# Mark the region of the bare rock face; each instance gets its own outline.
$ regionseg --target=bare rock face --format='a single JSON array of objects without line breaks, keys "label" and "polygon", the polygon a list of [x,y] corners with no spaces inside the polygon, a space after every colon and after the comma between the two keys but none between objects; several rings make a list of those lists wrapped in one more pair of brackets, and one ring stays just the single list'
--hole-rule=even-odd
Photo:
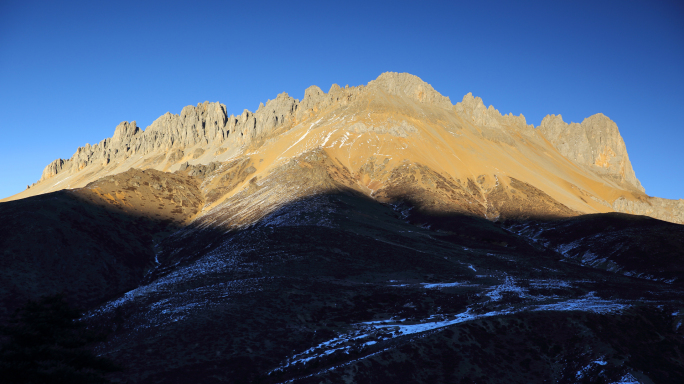
[{"label": "bare rock face", "polygon": [[504,126],[513,127],[524,132],[529,133],[533,132],[532,127],[528,125],[523,115],[515,116],[511,114],[503,115],[496,109],[492,106],[486,107],[480,97],[474,97],[471,92],[463,96],[463,100],[455,105],[456,112],[472,124],[484,127],[503,128]]},{"label": "bare rock face", "polygon": [[559,151],[562,155],[579,164],[587,166],[592,170],[602,176],[608,176],[620,184],[629,186],[644,193],[644,189],[636,177],[628,157],[626,147],[616,124],[603,114],[599,113],[585,119],[581,124],[573,123],[568,124],[562,121],[562,115],[547,115],[542,121],[538,129]]},{"label": "bare rock face", "polygon": [[49,178],[52,177],[57,174],[61,171],[68,160],[61,159],[57,159],[47,165],[43,172],[40,180],[44,180]]}]

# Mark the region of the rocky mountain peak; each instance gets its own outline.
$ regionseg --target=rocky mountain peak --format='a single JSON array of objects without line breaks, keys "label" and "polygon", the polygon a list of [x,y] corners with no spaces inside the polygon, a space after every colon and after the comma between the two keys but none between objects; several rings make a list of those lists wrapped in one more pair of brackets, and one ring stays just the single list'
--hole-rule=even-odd
[{"label": "rocky mountain peak", "polygon": [[384,91],[391,95],[407,97],[417,102],[435,105],[445,109],[453,109],[453,105],[448,97],[442,95],[438,92],[429,84],[418,77],[407,73],[385,72],[376,79],[367,84],[370,89],[376,88]]}]

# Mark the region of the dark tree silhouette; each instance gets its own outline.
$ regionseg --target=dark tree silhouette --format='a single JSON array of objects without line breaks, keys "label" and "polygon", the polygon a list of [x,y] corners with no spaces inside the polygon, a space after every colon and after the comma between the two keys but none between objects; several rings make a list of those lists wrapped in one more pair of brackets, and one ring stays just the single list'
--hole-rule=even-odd
[{"label": "dark tree silhouette", "polygon": [[80,316],[79,311],[69,305],[61,294],[42,298],[37,301],[30,301],[14,313],[8,325],[2,327],[3,344],[0,350],[0,378],[5,383],[109,383],[104,374],[121,369],[108,359],[97,356],[85,346],[97,340],[98,336],[86,329],[85,325],[77,321]]}]

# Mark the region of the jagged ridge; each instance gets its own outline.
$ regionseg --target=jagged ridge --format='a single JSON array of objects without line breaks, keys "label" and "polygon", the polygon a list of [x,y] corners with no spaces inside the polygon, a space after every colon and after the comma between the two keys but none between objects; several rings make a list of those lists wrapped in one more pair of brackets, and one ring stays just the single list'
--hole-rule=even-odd
[{"label": "jagged ridge", "polygon": [[[69,159],[57,159],[46,167],[40,181],[44,181],[64,173],[72,175],[84,169],[92,169],[90,178],[135,167],[175,170],[182,161],[191,161],[197,164],[208,164],[221,154],[226,154],[223,158],[242,156],[282,137],[289,130],[302,125],[304,121],[313,121],[304,135],[290,147],[298,144],[319,121],[342,115],[355,120],[342,127],[346,130],[358,134],[390,135],[405,138],[412,137],[412,143],[430,133],[432,128],[422,128],[423,124],[437,126],[455,136],[462,136],[464,129],[486,141],[518,148],[522,153],[538,147],[545,151],[542,136],[563,156],[618,191],[601,195],[576,186],[570,174],[571,188],[584,191],[579,198],[592,207],[586,212],[620,211],[645,212],[649,215],[679,222],[680,214],[666,214],[659,209],[633,208],[640,201],[650,201],[635,175],[616,124],[602,114],[591,116],[580,124],[563,122],[560,116],[548,115],[537,129],[527,124],[524,116],[502,115],[493,106],[485,107],[482,99],[469,93],[456,105],[413,74],[383,73],[366,86],[343,87],[333,84],[327,94],[315,85],[308,88],[302,102],[283,93],[259,107],[255,113],[245,110],[239,116],[227,115],[225,104],[207,102],[183,108],[179,115],[166,113],[143,131],[133,122],[123,122],[116,127],[113,137],[96,144],[82,147]],[[352,161],[347,166],[352,174],[359,175],[374,157],[370,156],[358,171]],[[548,192],[550,188],[533,181],[534,186]],[[364,120],[354,117],[367,111],[369,116]],[[382,122],[373,121],[376,115],[385,115]],[[592,204],[582,196],[589,197],[601,205]],[[373,180],[362,181],[369,189]],[[498,169],[495,162],[485,167]],[[666,201],[655,206],[671,206]],[[325,146],[331,132],[320,145]],[[476,173],[466,179],[482,177]],[[143,157],[145,162],[134,162]],[[496,177],[495,171],[488,176]]]}]

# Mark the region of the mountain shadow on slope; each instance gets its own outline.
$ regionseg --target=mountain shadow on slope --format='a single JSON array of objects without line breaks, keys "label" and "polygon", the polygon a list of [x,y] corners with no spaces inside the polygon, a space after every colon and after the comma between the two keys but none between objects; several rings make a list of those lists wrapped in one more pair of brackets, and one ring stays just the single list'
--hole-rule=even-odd
[{"label": "mountain shadow on slope", "polygon": [[6,318],[12,311],[27,300],[62,292],[70,303],[86,307],[97,304],[136,287],[146,271],[154,265],[154,237],[172,230],[174,223],[131,215],[113,207],[94,204],[80,198],[70,191],[60,191],[52,193],[0,204],[0,248],[2,252],[0,263],[0,294],[2,317]]},{"label": "mountain shadow on slope", "polygon": [[[408,228],[419,227],[442,240],[468,247],[472,246],[496,252],[507,248],[528,252],[532,255],[542,255],[553,260],[560,259],[557,253],[530,245],[526,240],[504,229],[498,224],[480,217],[459,212],[441,212],[429,211],[422,208],[422,203],[408,198],[389,204],[382,204],[364,194],[351,189],[339,188],[339,189],[293,201],[249,226],[258,228],[276,225],[281,220],[302,219],[310,225],[324,224],[333,216],[341,216],[334,211],[349,213],[342,219],[350,221],[343,228],[364,236],[371,236],[381,228],[388,232],[399,229],[406,231]],[[180,265],[186,265],[211,252],[240,233],[241,229],[228,229],[191,223],[165,239],[158,247],[157,254],[160,264],[145,277],[145,282],[150,282],[172,271]],[[319,206],[321,198],[333,208],[318,212],[311,208]],[[306,244],[298,244],[297,247],[306,247]],[[296,236],[289,242],[294,243]],[[393,237],[402,236],[396,233]]]},{"label": "mountain shadow on slope", "polygon": [[[414,336],[378,331],[349,342],[343,351],[326,349],[327,342],[362,329],[368,321],[393,321],[400,325],[429,323],[433,317],[451,319],[465,312],[481,315],[499,313],[509,320],[542,303],[555,306],[558,301],[637,303],[641,301],[681,305],[681,293],[662,283],[637,279],[561,261],[561,254],[490,221],[471,215],[430,210],[424,201],[404,199],[384,205],[356,191],[343,188],[295,200],[243,227],[198,225],[154,219],[139,209],[150,200],[172,202],[176,187],[194,188],[183,179],[145,186],[143,178],[155,176],[134,171],[116,178],[98,182],[78,195],[70,191],[0,206],[5,212],[7,233],[20,243],[19,254],[50,248],[78,270],[36,281],[28,295],[65,286],[71,288],[71,299],[92,305],[131,290],[92,311],[85,319],[92,328],[113,332],[108,341],[98,346],[98,352],[124,363],[131,370],[114,376],[118,381],[149,382],[243,382],[280,377],[298,379],[329,369],[335,372],[359,358],[363,360],[385,348],[402,351],[414,343]],[[572,355],[564,341],[543,333],[541,340],[561,349],[571,360],[559,365],[548,360],[554,355],[536,356],[540,374],[602,358],[598,350],[588,355]],[[18,264],[10,264],[9,272],[34,269],[47,276],[54,260],[42,264],[38,253]],[[202,201],[193,195],[178,206],[154,208],[185,219]],[[134,277],[118,285],[107,285],[107,276],[115,266]],[[19,232],[29,219],[44,223],[39,232]],[[502,339],[508,350],[521,352],[519,341]],[[517,363],[515,374],[525,379],[526,358]],[[502,373],[482,362],[473,362],[481,372]],[[415,357],[428,372],[438,373],[430,361]],[[92,252],[68,252],[74,244],[90,248]],[[615,362],[611,369],[627,366],[634,373],[635,364]],[[449,343],[432,346],[437,350],[448,348]],[[140,284],[142,274],[151,267],[151,271]],[[309,362],[286,365],[301,359]],[[638,343],[624,348],[638,348]]]},{"label": "mountain shadow on slope", "polygon": [[[401,207],[381,204],[350,191],[312,196],[287,204],[251,225],[228,231],[219,227],[187,227],[158,246],[160,264],[141,286],[89,313],[88,322],[115,332],[97,350],[127,365],[129,371],[114,378],[126,382],[236,382],[305,380],[309,374],[331,382],[351,364],[373,364],[372,375],[393,374],[396,364],[374,363],[372,357],[388,348],[387,363],[393,362],[394,356],[434,333],[408,334],[377,330],[359,334],[369,321],[389,321],[401,326],[420,325],[436,317],[448,322],[464,312],[484,316],[494,313],[505,322],[521,321],[527,329],[520,337],[505,338],[501,332],[466,332],[476,345],[500,338],[501,347],[491,353],[518,354],[512,365],[499,366],[480,358],[468,364],[492,376],[493,383],[506,373],[525,380],[530,363],[544,378],[559,377],[554,372],[602,359],[603,348],[581,355],[573,346],[585,340],[560,337],[552,330],[538,333],[532,341],[523,341],[540,326],[521,317],[529,311],[551,323],[558,321],[558,310],[535,311],[541,304],[553,306],[567,301],[572,309],[582,302],[621,306],[642,301],[681,306],[681,294],[662,283],[636,279],[560,261],[560,254],[537,248],[488,220],[442,215],[432,228],[427,217],[421,217],[421,227],[408,223]],[[611,319],[611,312],[593,317],[561,310],[569,334],[593,327],[599,319]],[[417,357],[415,368],[432,376],[416,376],[416,382],[430,382],[441,375],[431,358]],[[621,347],[610,337],[595,344],[625,350],[638,347],[650,331],[642,326],[634,343]],[[605,375],[617,375],[624,368],[634,373],[632,361],[624,358],[605,367]],[[430,345],[435,355],[448,354],[454,345],[444,340]],[[668,332],[666,347],[676,356],[679,347]],[[543,354],[529,354],[538,344],[554,350]],[[332,341],[346,335],[340,350],[330,346]],[[606,324],[634,334],[625,323]],[[664,319],[672,333],[676,318]],[[452,332],[470,323],[466,322],[449,326]],[[673,372],[681,372],[681,367],[668,363]],[[471,377],[466,371],[460,378],[467,381]]]}]

